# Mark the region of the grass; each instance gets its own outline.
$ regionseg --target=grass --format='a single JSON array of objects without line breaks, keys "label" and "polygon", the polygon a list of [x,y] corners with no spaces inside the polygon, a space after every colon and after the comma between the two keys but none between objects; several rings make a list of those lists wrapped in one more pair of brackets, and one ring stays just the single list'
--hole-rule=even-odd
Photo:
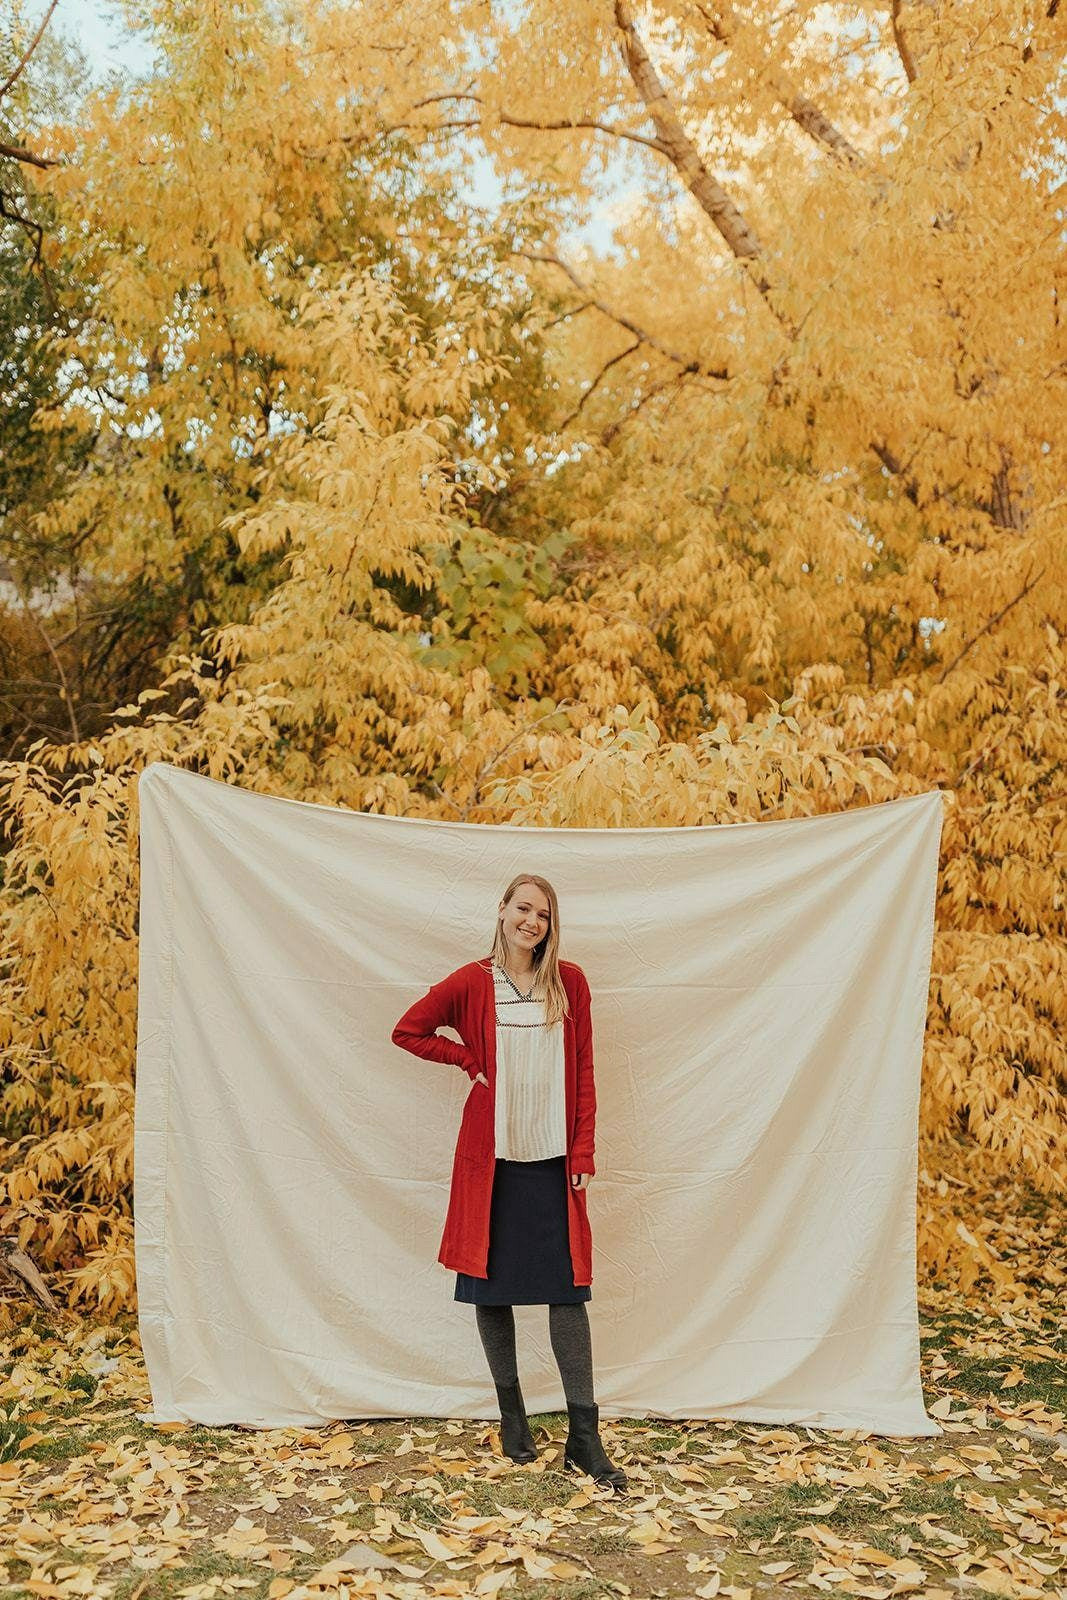
[{"label": "grass", "polygon": [[[352,1595],[465,1596],[484,1575],[506,1569],[502,1593],[517,1600],[692,1599],[703,1589],[747,1600],[779,1600],[799,1592],[950,1594],[1056,1595],[1067,1571],[1067,1453],[1067,1347],[1057,1319],[970,1305],[936,1285],[922,1297],[921,1367],[928,1405],[949,1402],[952,1413],[940,1438],[894,1439],[710,1420],[606,1419],[601,1426],[609,1456],[626,1457],[632,1492],[616,1496],[560,1469],[568,1414],[559,1410],[530,1418],[543,1458],[525,1468],[502,1459],[483,1423],[421,1418],[336,1423],[322,1429],[161,1428],[140,1420],[148,1388],[133,1322],[59,1337],[39,1318],[8,1334],[0,1367],[0,1600],[42,1600],[67,1594],[99,1600],[206,1600],[229,1593],[274,1600],[339,1592],[321,1570],[350,1547],[365,1544],[419,1571],[418,1581],[383,1567],[380,1584],[351,1574]],[[118,1362],[110,1371],[90,1369],[101,1354]]]}]

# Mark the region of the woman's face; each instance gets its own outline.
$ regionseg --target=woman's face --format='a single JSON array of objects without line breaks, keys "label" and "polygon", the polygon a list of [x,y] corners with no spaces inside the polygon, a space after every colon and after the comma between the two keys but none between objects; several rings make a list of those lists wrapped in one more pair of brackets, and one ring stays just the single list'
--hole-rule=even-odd
[{"label": "woman's face", "polygon": [[532,952],[544,937],[550,927],[550,908],[547,896],[535,884],[521,884],[506,904],[502,902],[499,908],[504,936],[510,949],[528,950]]}]

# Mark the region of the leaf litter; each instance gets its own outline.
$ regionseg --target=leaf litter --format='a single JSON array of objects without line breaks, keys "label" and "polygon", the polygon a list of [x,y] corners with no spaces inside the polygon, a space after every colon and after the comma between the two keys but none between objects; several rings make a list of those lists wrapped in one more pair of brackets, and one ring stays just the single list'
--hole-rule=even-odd
[{"label": "leaf litter", "polygon": [[605,1596],[749,1600],[798,1592],[952,1600],[961,1595],[1067,1600],[1067,1337],[1061,1309],[1066,1245],[1046,1238],[1025,1299],[984,1306],[937,1286],[921,1290],[922,1371],[928,1409],[944,1430],[941,1438],[915,1439],[711,1420],[600,1419],[605,1447],[630,1478],[625,1495],[561,1471],[566,1412],[531,1418],[541,1456],[521,1467],[502,1455],[494,1423],[429,1418],[342,1421],[316,1429],[213,1428],[143,1421],[150,1397],[135,1324],[129,1317],[104,1327],[73,1323],[61,1333],[37,1320],[9,1330],[0,1351],[0,1597],[209,1600],[231,1594],[294,1600],[317,1597],[543,1596],[558,1600]]}]

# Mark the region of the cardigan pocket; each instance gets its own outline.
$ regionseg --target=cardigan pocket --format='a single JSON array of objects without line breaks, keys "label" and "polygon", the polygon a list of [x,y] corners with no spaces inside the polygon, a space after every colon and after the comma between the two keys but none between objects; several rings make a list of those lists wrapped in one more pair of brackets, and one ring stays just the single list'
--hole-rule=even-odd
[{"label": "cardigan pocket", "polygon": [[457,1143],[457,1151],[461,1158],[481,1162],[493,1154],[493,1112],[491,1095],[488,1104],[478,1093],[479,1088],[488,1092],[488,1085],[475,1082],[465,1100]]}]

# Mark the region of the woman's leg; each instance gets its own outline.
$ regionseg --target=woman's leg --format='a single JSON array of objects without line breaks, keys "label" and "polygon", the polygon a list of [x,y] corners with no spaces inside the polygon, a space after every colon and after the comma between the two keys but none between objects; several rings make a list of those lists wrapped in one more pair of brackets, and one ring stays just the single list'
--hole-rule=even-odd
[{"label": "woman's leg", "polygon": [[516,1461],[536,1460],[537,1455],[536,1445],[528,1424],[517,1373],[514,1311],[510,1304],[484,1305],[476,1303],[476,1321],[497,1393],[501,1411],[501,1451]]},{"label": "woman's leg", "polygon": [[593,1476],[599,1483],[609,1483],[620,1490],[628,1486],[623,1469],[614,1466],[606,1454],[598,1432],[599,1409],[594,1399],[590,1332],[586,1302],[549,1304],[550,1337],[565,1389],[569,1419],[569,1429],[564,1451],[564,1468],[577,1467]]},{"label": "woman's leg", "polygon": [[475,1304],[477,1326],[494,1383],[501,1385],[508,1385],[517,1382],[517,1366],[515,1324],[513,1307],[509,1304],[491,1305]]},{"label": "woman's leg", "polygon": [[549,1305],[549,1328],[551,1345],[559,1368],[567,1401],[574,1404],[593,1405],[594,1399],[590,1326],[586,1302],[554,1303]]}]

